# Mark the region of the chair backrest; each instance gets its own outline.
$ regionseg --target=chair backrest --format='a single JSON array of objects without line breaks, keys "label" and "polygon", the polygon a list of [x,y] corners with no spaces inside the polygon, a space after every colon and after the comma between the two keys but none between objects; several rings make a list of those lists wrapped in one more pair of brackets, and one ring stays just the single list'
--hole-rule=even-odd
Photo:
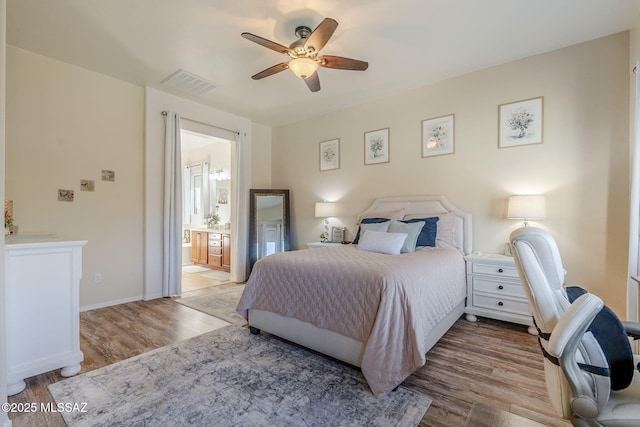
[{"label": "chair backrest", "polygon": [[[570,305],[564,286],[565,272],[557,245],[554,239],[545,231],[534,227],[525,227],[514,231],[511,235],[511,243],[512,251],[534,319],[540,333],[540,342],[543,349],[547,345],[548,335],[552,333],[556,325]],[[571,400],[572,396],[571,387],[561,368],[545,357],[544,362],[546,387],[551,401],[559,415],[567,419],[572,418]],[[587,361],[601,364],[607,362],[599,345],[591,333],[586,333],[576,355],[578,362]],[[592,385],[592,393],[598,407],[602,408],[609,400],[610,383],[608,377],[598,379],[585,372],[587,384]]]}]

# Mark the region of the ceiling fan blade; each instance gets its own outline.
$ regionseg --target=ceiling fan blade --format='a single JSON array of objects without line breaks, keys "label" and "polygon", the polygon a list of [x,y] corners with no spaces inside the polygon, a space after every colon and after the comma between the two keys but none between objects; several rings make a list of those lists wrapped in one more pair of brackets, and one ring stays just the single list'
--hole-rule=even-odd
[{"label": "ceiling fan blade", "polygon": [[290,50],[289,48],[278,43],[274,42],[253,34],[245,32],[240,35],[248,40],[252,41],[260,45],[273,50],[277,52],[287,54]]},{"label": "ceiling fan blade", "polygon": [[264,70],[252,76],[252,79],[257,80],[267,77],[285,70],[288,69],[288,62],[285,62],[278,64]]},{"label": "ceiling fan blade", "polygon": [[364,71],[369,67],[367,62],[349,58],[328,55],[324,55],[318,58],[318,62],[320,66],[327,68]]},{"label": "ceiling fan blade", "polygon": [[307,85],[311,92],[316,92],[320,90],[320,83],[319,78],[317,72],[314,72],[312,75],[304,79],[303,79]]},{"label": "ceiling fan blade", "polygon": [[331,18],[325,18],[316,28],[309,36],[306,41],[304,47],[308,53],[310,49],[317,53],[322,49],[333,34],[336,29],[338,25],[338,22]]}]

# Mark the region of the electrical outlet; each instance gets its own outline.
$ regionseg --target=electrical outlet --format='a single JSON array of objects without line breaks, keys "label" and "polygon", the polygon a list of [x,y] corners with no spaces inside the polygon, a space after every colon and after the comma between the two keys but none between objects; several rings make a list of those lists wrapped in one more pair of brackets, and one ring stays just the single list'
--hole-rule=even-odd
[{"label": "electrical outlet", "polygon": [[96,273],[94,276],[94,283],[98,284],[101,283],[102,283],[102,277],[101,273]]}]

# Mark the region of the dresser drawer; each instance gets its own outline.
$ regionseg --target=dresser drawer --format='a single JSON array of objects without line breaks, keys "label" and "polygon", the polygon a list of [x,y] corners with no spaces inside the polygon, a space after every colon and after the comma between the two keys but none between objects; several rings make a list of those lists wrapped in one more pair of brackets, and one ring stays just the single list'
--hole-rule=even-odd
[{"label": "dresser drawer", "polygon": [[220,241],[222,238],[222,234],[220,233],[208,233],[208,235],[209,241],[213,241],[216,240]]},{"label": "dresser drawer", "polygon": [[480,307],[488,309],[495,310],[502,312],[509,312],[526,316],[530,316],[528,302],[525,300],[517,300],[509,298],[499,298],[501,297],[475,293],[474,291],[473,298],[473,305],[476,307]]},{"label": "dresser drawer", "polygon": [[482,274],[500,276],[508,277],[512,278],[519,279],[519,275],[515,266],[502,266],[490,264],[485,264],[478,262],[474,262],[470,264],[471,266],[471,273],[476,274]]},{"label": "dresser drawer", "polygon": [[525,299],[527,294],[525,294],[521,284],[514,281],[508,278],[505,280],[500,280],[500,278],[489,278],[474,276],[471,279],[473,292],[486,292],[495,294],[512,296]]},{"label": "dresser drawer", "polygon": [[209,247],[222,247],[222,241],[218,240],[212,240],[210,239],[208,243],[209,245]]},{"label": "dresser drawer", "polygon": [[211,255],[222,255],[222,247],[210,246],[209,246],[208,250],[208,254]]}]

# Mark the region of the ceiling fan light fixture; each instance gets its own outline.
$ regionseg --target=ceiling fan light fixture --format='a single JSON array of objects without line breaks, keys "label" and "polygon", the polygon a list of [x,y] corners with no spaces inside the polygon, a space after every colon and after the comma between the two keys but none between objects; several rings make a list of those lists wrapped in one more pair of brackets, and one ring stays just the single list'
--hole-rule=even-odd
[{"label": "ceiling fan light fixture", "polygon": [[303,79],[307,78],[317,71],[318,66],[317,62],[311,59],[306,57],[299,58],[293,59],[289,61],[288,65],[292,72],[298,77]]}]

